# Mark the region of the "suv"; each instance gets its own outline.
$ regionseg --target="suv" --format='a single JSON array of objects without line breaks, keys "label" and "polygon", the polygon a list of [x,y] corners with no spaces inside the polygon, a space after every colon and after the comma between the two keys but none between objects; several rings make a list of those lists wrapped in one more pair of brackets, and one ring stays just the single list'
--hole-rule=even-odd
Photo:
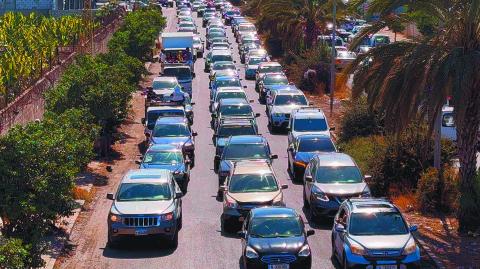
[{"label": "suv", "polygon": [[192,97],[192,83],[194,76],[195,78],[195,74],[192,70],[188,65],[183,65],[173,66],[169,65],[171,66],[166,66],[164,67],[162,72],[162,76],[165,76],[176,77],[179,83],[182,87],[182,89]]},{"label": "suv", "polygon": [[269,98],[267,98],[267,107],[266,105],[268,119],[268,123],[273,132],[277,128],[285,128],[288,126],[291,114],[295,109],[302,107],[308,106],[309,103],[306,97],[301,90],[294,89],[280,89],[282,90],[277,90],[270,93]]},{"label": "suv", "polygon": [[273,62],[269,61],[271,62],[266,62],[259,64],[259,65],[256,72],[256,78],[255,90],[258,91],[258,84],[260,80],[265,74],[270,73],[284,73],[283,68],[281,64],[277,62]]},{"label": "suv", "polygon": [[190,180],[190,160],[183,153],[182,149],[174,145],[167,144],[151,145],[147,150],[141,161],[136,161],[140,165],[140,169],[166,169],[171,171],[178,185],[180,186],[181,190],[185,193],[187,189],[188,183]]},{"label": "suv", "polygon": [[344,268],[420,268],[420,252],[419,248],[416,244],[412,232],[417,231],[417,225],[409,226],[403,217],[399,209],[389,201],[384,199],[359,199],[355,198],[344,201],[335,217],[333,226],[331,239],[332,245],[332,256],[338,259]]},{"label": "suv", "polygon": [[215,172],[218,172],[219,186],[223,185],[226,178],[230,173],[233,163],[236,162],[246,160],[264,160],[270,163],[279,156],[275,155],[272,155],[267,139],[259,135],[254,136],[248,135],[243,135],[239,136],[231,136],[225,144],[225,147],[221,155],[215,155],[214,164],[214,168]]},{"label": "suv", "polygon": [[315,220],[316,216],[321,215],[332,217],[336,214],[341,203],[346,199],[354,197],[363,197],[367,198],[371,196],[369,188],[364,179],[370,176],[363,176],[359,168],[352,158],[346,154],[333,152],[331,153],[322,153],[318,154],[311,159],[305,170],[303,186],[304,207],[308,209],[311,220]]},{"label": "suv", "polygon": [[185,118],[177,117],[162,117],[164,118],[159,118],[155,124],[152,134],[150,137],[150,144],[170,144],[179,146],[189,158],[191,161],[191,166],[194,166],[195,157],[195,153],[194,138],[198,134],[196,132],[192,132],[188,123]]},{"label": "suv", "polygon": [[212,112],[216,110],[220,101],[223,99],[227,99],[238,98],[247,100],[247,97],[245,92],[242,88],[238,87],[222,87],[222,88],[216,91],[215,95],[211,101],[210,102],[210,112]]},{"label": "suv", "polygon": [[281,185],[277,179],[270,164],[265,161],[241,161],[236,163],[225,182],[225,184],[219,188],[223,193],[223,213],[221,217],[221,225],[222,231],[230,232],[241,223],[252,208],[266,206],[284,206],[282,189],[288,188],[288,185]]},{"label": "suv", "polygon": [[236,71],[232,70],[226,70],[222,71],[217,71],[213,77],[210,83],[210,99],[212,99],[215,95],[216,91],[220,88],[225,87],[236,87],[240,88],[242,87],[240,77],[239,79],[238,74]]},{"label": "suv", "polygon": [[245,65],[245,79],[255,79],[255,74],[259,64],[263,62],[267,62],[267,58],[263,57],[249,57],[249,58]]},{"label": "suv", "polygon": [[111,208],[109,212],[107,221],[108,225],[108,245],[111,247],[116,247],[119,239],[123,237],[134,237],[153,236],[163,238],[168,240],[171,247],[176,248],[178,244],[178,233],[182,226],[182,193],[169,170],[159,169],[146,169],[144,170],[130,170],[122,179],[115,195],[112,193],[107,194],[107,199],[113,200]]},{"label": "suv", "polygon": [[212,138],[216,147],[216,155],[221,155],[227,141],[231,136],[246,135],[257,135],[258,133],[257,127],[254,120],[248,119],[238,119],[232,118],[234,119],[225,119],[221,121]]},{"label": "suv", "polygon": [[299,135],[306,134],[318,134],[327,136],[331,136],[330,131],[334,130],[334,128],[329,128],[328,122],[326,117],[324,113],[320,108],[309,107],[306,107],[293,110],[289,121],[288,128],[288,144],[292,143]]},{"label": "suv", "polygon": [[274,87],[278,85],[283,86],[289,85],[289,82],[287,77],[282,73],[267,73],[259,80],[258,85],[259,100],[261,103],[265,103],[266,99],[266,97],[271,87]]},{"label": "suv", "polygon": [[150,137],[155,126],[155,124],[159,118],[168,117],[176,117],[185,118],[187,115],[184,106],[171,106],[163,105],[161,106],[151,106],[146,109],[146,118],[142,118],[142,123],[145,127],[144,133],[147,139]]},{"label": "suv", "polygon": [[211,122],[211,126],[214,130],[217,128],[220,121],[227,118],[237,118],[250,119],[254,120],[255,118],[260,116],[260,113],[254,113],[248,101],[244,99],[240,98],[232,98],[230,99],[221,99],[218,105],[216,110],[212,112],[211,117],[212,117]]}]

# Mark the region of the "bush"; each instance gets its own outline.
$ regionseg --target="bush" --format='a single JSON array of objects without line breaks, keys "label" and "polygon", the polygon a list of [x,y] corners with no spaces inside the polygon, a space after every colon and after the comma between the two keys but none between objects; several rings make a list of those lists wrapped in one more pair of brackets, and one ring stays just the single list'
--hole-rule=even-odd
[{"label": "bush", "polygon": [[23,246],[22,240],[13,238],[7,239],[0,237],[0,268],[5,269],[22,269],[27,268],[30,263],[28,262],[29,258],[29,253],[28,246]]},{"label": "bush", "polygon": [[424,213],[430,213],[434,211],[439,208],[440,184],[439,174],[436,168],[428,168],[426,171],[422,172],[417,186],[416,195],[417,206],[420,211]]},{"label": "bush", "polygon": [[361,96],[355,100],[348,102],[344,115],[340,122],[341,128],[340,136],[339,137],[340,141],[348,141],[355,137],[363,137],[372,135],[376,135],[382,133],[383,128],[382,119],[379,115],[375,113],[370,110],[365,96]]}]

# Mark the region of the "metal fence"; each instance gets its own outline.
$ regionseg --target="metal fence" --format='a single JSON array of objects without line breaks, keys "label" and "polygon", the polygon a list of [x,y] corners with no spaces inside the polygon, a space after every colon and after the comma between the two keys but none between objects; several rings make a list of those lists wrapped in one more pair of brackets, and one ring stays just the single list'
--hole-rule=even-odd
[{"label": "metal fence", "polygon": [[44,92],[54,86],[68,66],[74,61],[76,56],[80,54],[97,54],[107,51],[107,44],[109,39],[121,23],[121,18],[117,18],[110,23],[97,29],[92,38],[74,46],[61,48],[59,58],[59,63],[54,66],[30,87],[4,108],[0,110],[0,135],[5,134],[9,129],[18,124],[23,125],[34,120],[43,118],[45,101],[44,98]]}]

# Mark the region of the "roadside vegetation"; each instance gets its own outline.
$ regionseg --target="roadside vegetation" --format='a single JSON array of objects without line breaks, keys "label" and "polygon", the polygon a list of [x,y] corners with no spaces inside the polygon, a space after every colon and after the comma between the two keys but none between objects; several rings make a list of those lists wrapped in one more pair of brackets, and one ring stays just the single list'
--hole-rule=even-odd
[{"label": "roadside vegetation", "polygon": [[53,228],[58,217],[68,216],[77,205],[74,200],[75,193],[74,182],[76,176],[96,155],[107,155],[110,143],[110,137],[117,127],[127,116],[131,97],[141,78],[146,72],[142,60],[148,59],[155,37],[165,26],[165,21],[159,9],[151,7],[137,10],[127,15],[124,24],[115,34],[109,44],[110,52],[95,57],[89,56],[80,56],[66,71],[56,87],[46,93],[46,113],[42,121],[30,123],[23,127],[16,126],[0,139],[0,207],[0,216],[3,221],[0,239],[0,268],[26,268],[43,266],[41,255],[46,247],[42,240]]}]

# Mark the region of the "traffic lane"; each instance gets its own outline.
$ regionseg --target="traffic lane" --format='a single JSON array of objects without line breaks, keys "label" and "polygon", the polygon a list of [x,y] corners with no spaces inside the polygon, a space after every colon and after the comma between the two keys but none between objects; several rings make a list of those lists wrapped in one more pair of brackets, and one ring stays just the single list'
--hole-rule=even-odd
[{"label": "traffic lane", "polygon": [[255,113],[260,113],[260,117],[257,120],[259,131],[269,142],[273,154],[278,154],[278,159],[273,161],[273,167],[276,175],[282,184],[288,184],[288,189],[284,191],[284,199],[287,206],[295,209],[300,213],[307,224],[307,228],[312,228],[317,233],[309,238],[309,242],[312,249],[312,268],[336,268],[332,263],[331,256],[331,229],[332,225],[331,220],[327,220],[324,224],[309,224],[304,211],[303,204],[303,185],[293,183],[287,169],[287,146],[288,142],[286,132],[272,134],[268,127],[268,119],[265,110],[265,105],[260,104],[258,100],[258,94],[255,90],[255,80],[245,80],[245,65],[241,63],[236,41],[233,34],[227,25],[227,33],[229,40],[233,46],[233,56],[240,74],[242,80],[242,84],[247,86],[246,92],[249,99],[255,102],[251,104]]}]

